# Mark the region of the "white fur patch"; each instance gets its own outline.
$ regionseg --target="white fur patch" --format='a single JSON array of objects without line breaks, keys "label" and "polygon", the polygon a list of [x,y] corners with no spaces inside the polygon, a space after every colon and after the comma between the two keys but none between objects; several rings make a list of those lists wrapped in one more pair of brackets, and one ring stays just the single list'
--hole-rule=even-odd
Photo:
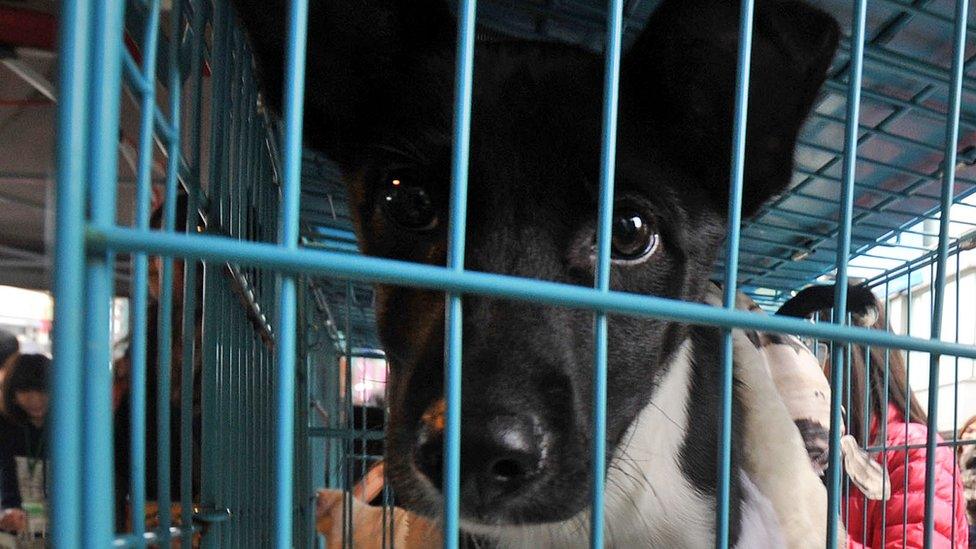
[{"label": "white fur patch", "polygon": [[698,492],[681,470],[680,452],[688,430],[689,387],[692,373],[691,345],[687,340],[678,351],[649,404],[636,419],[618,451],[614,466],[609,472],[607,486],[607,511],[608,539],[615,547],[708,547],[714,543],[714,501]]},{"label": "white fur patch", "polygon": [[[710,547],[714,542],[714,502],[697,491],[680,469],[680,452],[688,427],[689,386],[692,367],[690,343],[686,341],[678,351],[649,403],[635,420],[617,450],[616,457],[609,466],[605,499],[606,543],[612,547]],[[462,524],[468,531],[485,533],[498,540],[503,547],[588,547],[589,509],[569,521],[554,524],[519,527],[489,528],[472,524]]]},{"label": "white fur patch", "polygon": [[778,549],[787,547],[787,543],[783,535],[771,502],[761,493],[759,489],[749,478],[747,474],[742,474],[740,484],[743,491],[743,497],[741,513],[740,537],[735,547],[745,549]]}]

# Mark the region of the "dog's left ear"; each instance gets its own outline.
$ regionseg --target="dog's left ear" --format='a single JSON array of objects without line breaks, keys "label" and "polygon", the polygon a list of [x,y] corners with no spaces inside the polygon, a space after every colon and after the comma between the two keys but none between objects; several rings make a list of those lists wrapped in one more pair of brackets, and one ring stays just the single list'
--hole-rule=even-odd
[{"label": "dog's left ear", "polygon": [[[444,0],[310,0],[308,10],[304,135],[306,145],[319,150],[340,163],[351,163],[382,131],[410,132],[405,124],[420,121],[449,128],[455,36],[455,20]],[[282,110],[288,2],[284,0],[231,0],[249,39],[266,105],[276,112]]]},{"label": "dog's left ear", "polygon": [[[670,156],[704,183],[720,211],[726,211],[732,142],[740,10],[738,0],[664,0],[622,63],[622,112],[648,123]],[[838,42],[839,29],[832,17],[797,0],[757,0],[755,6],[750,88],[749,94],[743,215],[750,215],[766,200],[785,189],[791,177],[796,136],[824,80]]]}]

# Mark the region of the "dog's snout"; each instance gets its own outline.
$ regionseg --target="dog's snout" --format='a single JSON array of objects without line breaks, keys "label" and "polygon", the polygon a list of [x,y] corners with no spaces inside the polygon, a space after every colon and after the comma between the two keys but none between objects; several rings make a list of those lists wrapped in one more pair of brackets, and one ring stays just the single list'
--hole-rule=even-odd
[{"label": "dog's snout", "polygon": [[466,445],[473,454],[467,461],[462,455],[462,461],[469,464],[473,474],[481,474],[500,487],[518,488],[519,484],[538,472],[541,463],[543,440],[538,428],[538,420],[532,416],[498,416],[488,421],[480,437],[475,432],[473,443]]},{"label": "dog's snout", "polygon": [[[548,438],[538,418],[530,414],[464,417],[461,440],[461,490],[462,506],[469,512],[480,513],[492,508],[503,506],[535,481],[540,475],[545,457]],[[443,463],[443,435],[425,429],[420,438],[415,456],[415,463],[418,469],[439,490],[442,485]]]}]

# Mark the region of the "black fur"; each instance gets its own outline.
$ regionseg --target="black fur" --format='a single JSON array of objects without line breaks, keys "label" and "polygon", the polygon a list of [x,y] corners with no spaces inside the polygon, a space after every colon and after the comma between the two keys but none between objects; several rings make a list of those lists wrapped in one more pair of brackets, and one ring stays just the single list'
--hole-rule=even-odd
[{"label": "black fur", "polygon": [[808,419],[796,419],[795,423],[804,441],[807,452],[819,476],[823,477],[828,464],[829,436],[829,429],[821,423]]},{"label": "black fur", "polygon": [[[366,254],[440,265],[445,265],[453,86],[455,24],[444,4],[434,0],[312,0],[310,16],[305,128],[305,142],[338,162],[348,183],[358,237]],[[494,40],[476,47],[465,268],[587,286],[594,278],[590,249],[595,221],[602,101],[602,59],[572,46]],[[640,265],[616,263],[612,273],[612,289],[700,302],[726,228],[726,210],[739,3],[732,0],[665,0],[623,60],[615,196],[658,226],[662,243],[652,259]],[[536,415],[548,437],[548,458],[541,479],[489,509],[477,504],[477,488],[465,486],[461,512],[465,519],[491,524],[552,522],[572,517],[588,505],[593,313],[476,296],[464,297],[463,433],[482,428],[486,417],[527,412]],[[822,81],[839,35],[834,21],[797,1],[759,0],[756,7],[744,212],[748,215],[789,183],[796,135]],[[612,452],[638,413],[646,406],[676,349],[691,335],[694,343],[694,370],[689,409],[690,429],[682,454],[682,469],[703,493],[714,494],[718,380],[717,332],[667,321],[610,316],[608,450]],[[442,293],[382,285],[377,287],[378,329],[392,365],[388,465],[395,488],[408,507],[423,512],[437,511],[411,464],[422,415],[442,396],[444,301]],[[234,0],[251,37],[269,106],[280,109],[285,10],[281,1]],[[395,226],[379,204],[385,176],[391,168],[406,169],[415,184],[426,187],[441,223],[427,232],[410,232]]]},{"label": "black fur", "polygon": [[[722,335],[720,329],[698,326],[690,328],[693,353],[693,365],[690,394],[692,424],[685,439],[681,454],[682,470],[700,490],[713,497],[717,492],[717,475],[718,435],[721,425],[721,394],[718,389],[721,385],[721,369],[715,366],[721,364]],[[729,531],[730,546],[734,546],[739,534],[740,490],[737,473],[734,469],[730,487]],[[737,400],[733,398],[732,423],[732,433],[739,433],[741,426],[741,409]],[[734,465],[740,462],[741,445],[734,442],[731,446],[731,460]]]},{"label": "black fur", "polygon": [[[836,284],[824,285],[811,286],[800,291],[777,310],[777,315],[804,318],[810,317],[817,312],[833,309]],[[871,314],[876,316],[879,312],[879,305],[877,299],[868,287],[860,285],[849,285],[847,293],[847,309],[849,313],[860,316]]]}]

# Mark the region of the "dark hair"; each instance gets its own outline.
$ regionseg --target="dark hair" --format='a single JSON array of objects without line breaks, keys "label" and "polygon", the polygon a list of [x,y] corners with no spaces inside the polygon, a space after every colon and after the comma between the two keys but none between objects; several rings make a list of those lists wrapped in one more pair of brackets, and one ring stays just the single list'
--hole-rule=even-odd
[{"label": "dark hair", "polygon": [[[909,385],[903,350],[873,347],[868,350],[860,345],[852,345],[850,352],[850,408],[847,412],[850,419],[849,431],[861,445],[869,443],[870,432],[864,433],[865,384],[870,385],[870,414],[875,416],[881,421],[885,421],[887,417],[886,402],[895,405],[908,422],[927,423],[927,413],[919,403]],[[883,313],[879,313],[878,317],[872,328],[887,330],[887,324]],[[886,373],[888,390],[887,399],[884,391]],[[870,415],[867,428],[870,429]],[[868,358],[869,365],[864,361]],[[829,378],[829,367],[827,373]]]},{"label": "dark hair", "polygon": [[5,362],[19,351],[19,343],[15,335],[5,330],[0,329],[0,367],[3,367]]},{"label": "dark hair", "polygon": [[[177,232],[181,232],[185,230],[187,221],[188,197],[186,193],[178,189],[175,208],[175,219],[174,228]],[[149,226],[154,229],[160,229],[163,225],[165,210],[164,204],[160,204],[150,215]]]},{"label": "dark hair", "polygon": [[[955,435],[958,440],[969,440],[962,437],[970,428],[976,427],[976,414],[965,421],[965,422],[959,429]],[[961,454],[965,446],[963,445],[958,445],[956,449],[958,454]]]},{"label": "dark hair", "polygon": [[6,416],[15,421],[23,423],[28,421],[26,414],[20,406],[16,404],[15,395],[18,391],[33,391],[48,392],[48,377],[51,361],[46,356],[39,354],[25,354],[19,356],[11,365],[0,386],[0,409]]}]

